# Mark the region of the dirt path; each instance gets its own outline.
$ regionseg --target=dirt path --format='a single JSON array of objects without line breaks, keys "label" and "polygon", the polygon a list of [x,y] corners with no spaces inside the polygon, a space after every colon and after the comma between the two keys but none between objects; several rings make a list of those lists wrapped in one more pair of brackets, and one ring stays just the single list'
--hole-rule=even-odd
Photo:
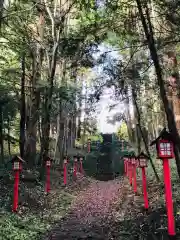
[{"label": "dirt path", "polygon": [[51,231],[46,238],[43,238],[43,240],[60,240],[91,239],[95,240],[100,239],[104,240],[109,239],[113,239],[110,235],[110,229],[109,222],[112,217],[112,212],[113,204],[123,197],[123,180],[118,179],[106,182],[102,182],[98,181],[94,182],[84,191],[78,196],[72,206],[71,210],[65,218],[53,229]]}]

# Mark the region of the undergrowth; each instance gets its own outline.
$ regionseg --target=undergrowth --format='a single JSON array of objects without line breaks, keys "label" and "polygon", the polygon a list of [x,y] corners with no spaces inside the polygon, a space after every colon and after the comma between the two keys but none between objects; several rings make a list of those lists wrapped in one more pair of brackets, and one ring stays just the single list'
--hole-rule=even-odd
[{"label": "undergrowth", "polygon": [[[67,213],[70,206],[77,193],[74,193],[72,189],[71,193],[69,193],[70,190],[62,187],[62,185],[56,186],[52,186],[53,188],[50,194],[47,197],[44,193],[44,184],[40,183],[38,185],[21,183],[20,185],[19,198],[19,204],[18,213],[11,212],[12,201],[13,185],[12,183],[6,184],[1,181],[0,184],[1,197],[0,198],[0,240],[39,240],[44,233],[49,229],[57,222]],[[76,191],[76,186],[72,186],[75,188],[74,190]],[[58,179],[54,180],[58,183]]]}]

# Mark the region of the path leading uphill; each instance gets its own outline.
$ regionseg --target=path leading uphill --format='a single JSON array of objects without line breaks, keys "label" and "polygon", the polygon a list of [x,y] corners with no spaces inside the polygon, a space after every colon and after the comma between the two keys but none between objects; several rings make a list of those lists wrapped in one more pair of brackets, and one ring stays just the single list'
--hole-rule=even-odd
[{"label": "path leading uphill", "polygon": [[77,197],[70,210],[67,216],[53,229],[49,233],[43,240],[72,240],[79,239],[77,240],[85,239],[101,240],[111,239],[115,239],[110,236],[110,230],[109,221],[112,221],[113,207],[116,202],[123,198],[123,180],[117,179],[106,182],[98,181],[93,182],[90,186]]}]

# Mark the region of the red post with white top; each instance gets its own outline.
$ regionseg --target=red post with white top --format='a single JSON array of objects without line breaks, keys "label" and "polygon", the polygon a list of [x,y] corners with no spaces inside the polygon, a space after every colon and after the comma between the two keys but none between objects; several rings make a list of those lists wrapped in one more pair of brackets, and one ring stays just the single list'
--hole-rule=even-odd
[{"label": "red post with white top", "polygon": [[131,157],[129,157],[128,160],[128,170],[129,182],[132,187],[132,168]]},{"label": "red post with white top", "polygon": [[22,163],[26,162],[20,157],[19,156],[15,156],[12,160],[14,175],[14,187],[13,204],[12,211],[17,213],[18,205],[19,189],[19,183],[20,173],[22,169]]},{"label": "red post with white top", "polygon": [[167,213],[168,227],[168,233],[171,238],[175,238],[176,234],[175,229],[175,223],[173,205],[172,193],[171,178],[170,173],[169,160],[174,158],[174,139],[172,134],[166,131],[165,127],[160,134],[158,138],[151,143],[151,146],[155,144],[156,144],[157,156],[158,158],[162,159],[163,165],[164,182],[165,190],[165,196]]},{"label": "red post with white top", "polygon": [[46,176],[45,191],[47,195],[50,191],[50,171],[52,160],[49,156],[45,161],[46,169]]}]

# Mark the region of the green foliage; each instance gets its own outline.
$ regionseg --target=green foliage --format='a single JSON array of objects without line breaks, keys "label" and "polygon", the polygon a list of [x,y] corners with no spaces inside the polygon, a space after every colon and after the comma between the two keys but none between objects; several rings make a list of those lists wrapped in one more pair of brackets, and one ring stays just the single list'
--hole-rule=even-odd
[{"label": "green foliage", "polygon": [[73,196],[65,192],[61,191],[58,197],[56,196],[55,202],[54,205],[51,209],[44,209],[42,214],[38,214],[38,210],[36,215],[29,212],[21,214],[16,214],[10,213],[4,210],[5,209],[0,209],[0,233],[1,231],[0,239],[5,240],[37,240],[41,239],[41,235],[50,229],[53,224],[61,218],[65,214],[71,203],[73,199]]},{"label": "green foliage", "polygon": [[36,239],[40,239],[37,237],[41,235],[40,234],[44,232],[50,227],[39,218],[30,215],[22,218],[15,214],[10,214],[6,212],[1,212],[0,227],[1,235],[1,239],[6,240],[30,240],[31,238]]},{"label": "green foliage", "polygon": [[123,121],[119,128],[117,134],[117,136],[121,139],[128,141],[129,139],[128,133],[128,129],[126,123],[124,122]]},{"label": "green foliage", "polygon": [[94,141],[98,141],[102,142],[102,140],[103,140],[101,135],[99,134],[95,135],[93,135],[87,136],[86,140],[86,142],[89,138],[90,140],[96,142]]}]

